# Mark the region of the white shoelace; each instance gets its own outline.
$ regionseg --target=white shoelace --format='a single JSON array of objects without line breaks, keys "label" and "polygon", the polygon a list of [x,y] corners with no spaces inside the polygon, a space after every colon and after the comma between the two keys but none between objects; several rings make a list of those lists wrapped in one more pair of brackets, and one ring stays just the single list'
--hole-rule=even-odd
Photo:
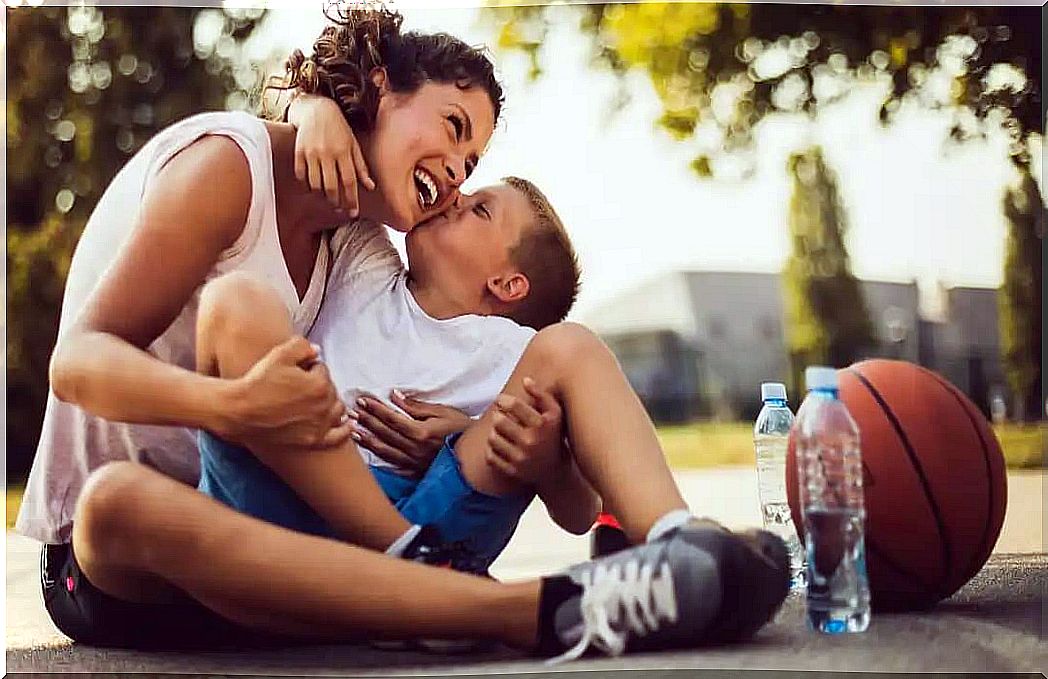
[{"label": "white shoelace", "polygon": [[612,656],[621,655],[625,650],[629,631],[643,637],[657,630],[664,620],[674,624],[679,616],[671,572],[667,562],[662,561],[657,574],[651,562],[641,566],[635,559],[624,563],[614,563],[609,566],[598,564],[591,570],[582,574],[581,610],[583,621],[583,634],[576,645],[547,663],[551,665],[579,658],[590,645]]}]

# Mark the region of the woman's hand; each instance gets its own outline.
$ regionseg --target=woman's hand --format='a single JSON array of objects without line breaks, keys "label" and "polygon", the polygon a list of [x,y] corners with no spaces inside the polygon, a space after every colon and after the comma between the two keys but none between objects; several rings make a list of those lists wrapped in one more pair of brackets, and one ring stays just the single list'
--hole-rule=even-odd
[{"label": "woman's hand", "polygon": [[352,422],[330,379],[327,368],[319,361],[316,347],[301,337],[296,337],[274,348],[239,379],[230,380],[230,388],[226,393],[227,404],[224,409],[227,414],[216,433],[222,437],[244,445],[254,444],[268,448],[299,448],[322,449],[331,448],[346,442],[352,433]]},{"label": "woman's hand", "polygon": [[499,394],[494,407],[493,428],[488,437],[488,452],[486,458],[490,464],[509,477],[523,484],[534,485],[547,476],[554,467],[568,459],[563,444],[563,413],[559,404],[550,392],[537,386],[532,378],[524,378],[523,383],[527,396],[520,398],[507,394]]},{"label": "woman's hand", "polygon": [[463,431],[472,423],[472,419],[466,414],[450,406],[430,403],[406,396],[394,389],[391,393],[391,401],[405,412],[397,412],[370,395],[361,396],[349,413],[350,418],[356,420],[359,424],[352,434],[353,439],[383,459],[404,469],[419,472],[427,470],[448,435]]},{"label": "woman's hand", "polygon": [[337,103],[330,98],[318,95],[301,94],[292,99],[288,113],[288,122],[297,129],[295,145],[295,174],[299,181],[307,182],[312,190],[325,192],[331,204],[344,210],[353,218],[359,214],[358,182],[368,190],[374,190],[376,185],[371,178],[357,139]]}]

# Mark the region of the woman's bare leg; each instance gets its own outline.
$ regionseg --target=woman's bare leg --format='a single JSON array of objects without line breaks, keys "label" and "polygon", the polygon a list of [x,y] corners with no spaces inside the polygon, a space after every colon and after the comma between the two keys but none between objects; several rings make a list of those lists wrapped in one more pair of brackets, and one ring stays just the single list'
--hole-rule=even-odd
[{"label": "woman's bare leg", "polygon": [[74,522],[73,544],[80,567],[92,584],[110,595],[130,601],[164,601],[174,586],[228,619],[261,630],[326,639],[345,639],[364,635],[389,637],[492,638],[523,649],[536,644],[540,581],[509,585],[394,558],[339,542],[295,533],[243,515],[204,495],[143,466],[128,462],[111,463],[92,474],[80,497]]},{"label": "woman's bare leg", "polygon": [[[395,509],[365,466],[353,442],[348,441],[339,447],[319,450],[294,449],[272,449],[257,445],[251,445],[252,453],[275,472],[333,527],[339,536],[350,542],[383,551],[411,526]],[[198,371],[233,379],[242,376],[273,348],[291,338],[295,334],[287,309],[274,290],[247,275],[235,273],[212,280],[203,290],[198,314],[197,341]]]},{"label": "woman's bare leg", "polygon": [[[604,500],[606,510],[613,512],[632,542],[643,542],[652,524],[671,511],[688,508],[669,470],[653,424],[609,349],[592,332],[577,324],[563,323],[545,328],[532,339],[502,392],[527,399],[522,379],[530,377],[553,394],[563,408],[572,452],[582,473]],[[466,478],[482,492],[504,493],[514,489],[515,483],[485,461],[488,434],[493,428],[490,410],[460,438],[456,448]]]}]

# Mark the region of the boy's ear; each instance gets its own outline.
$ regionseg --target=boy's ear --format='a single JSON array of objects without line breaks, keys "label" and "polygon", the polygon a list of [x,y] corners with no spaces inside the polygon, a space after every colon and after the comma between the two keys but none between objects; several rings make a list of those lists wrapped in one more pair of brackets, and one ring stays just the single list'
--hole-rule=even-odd
[{"label": "boy's ear", "polygon": [[523,273],[517,272],[510,274],[490,277],[487,282],[488,291],[503,304],[510,304],[518,302],[527,297],[530,292],[530,283],[528,279]]},{"label": "boy's ear", "polygon": [[374,85],[379,89],[380,94],[386,94],[389,90],[388,74],[384,67],[379,66],[372,69],[369,74],[369,77]]}]

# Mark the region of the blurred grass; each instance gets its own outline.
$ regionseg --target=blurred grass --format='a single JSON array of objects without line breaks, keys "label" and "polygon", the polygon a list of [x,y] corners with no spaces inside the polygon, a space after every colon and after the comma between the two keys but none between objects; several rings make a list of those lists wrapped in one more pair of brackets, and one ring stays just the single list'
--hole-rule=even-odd
[{"label": "blurred grass", "polygon": [[[698,469],[727,466],[750,466],[754,464],[754,454],[752,440],[752,424],[744,422],[728,423],[703,422],[685,425],[660,427],[658,431],[670,466],[676,469]],[[1010,424],[994,427],[1009,469],[1035,469],[1044,467],[1046,443],[1048,439],[1048,423],[1031,425]],[[13,483],[8,485],[6,499],[7,527],[12,529],[20,504],[25,484]]]},{"label": "blurred grass", "polygon": [[6,524],[8,529],[12,529],[14,525],[21,502],[22,495],[24,491],[24,484],[20,483],[8,484],[6,491]]},{"label": "blurred grass", "polygon": [[1042,423],[1038,425],[1009,425],[995,426],[994,429],[1004,453],[1007,467],[1011,469],[1032,469],[1041,468],[1045,466],[1048,449],[1048,423]]},{"label": "blurred grass", "polygon": [[[750,466],[754,464],[754,453],[752,441],[752,424],[743,422],[730,423],[696,423],[682,426],[662,427],[658,432],[671,467],[681,469],[698,469],[719,466]],[[1035,469],[1044,467],[1048,436],[1048,423],[1026,425],[1010,424],[995,426],[994,431],[1000,443],[1008,469]]]},{"label": "blurred grass", "polygon": [[680,469],[693,469],[726,466],[750,466],[754,464],[753,434],[753,424],[744,422],[720,423],[716,422],[702,422],[684,425],[659,427],[658,432],[670,467]]}]

